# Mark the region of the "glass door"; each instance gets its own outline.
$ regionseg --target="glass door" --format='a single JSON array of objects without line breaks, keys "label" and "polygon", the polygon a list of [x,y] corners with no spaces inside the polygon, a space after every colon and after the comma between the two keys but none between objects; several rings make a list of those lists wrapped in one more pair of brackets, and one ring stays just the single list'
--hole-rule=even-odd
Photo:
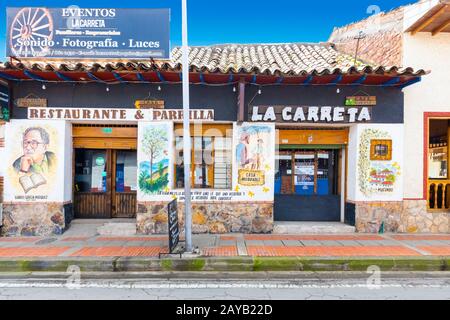
[{"label": "glass door", "polygon": [[282,152],[276,155],[275,181],[275,194],[289,195],[293,194],[292,181],[292,153],[288,151]]},{"label": "glass door", "polygon": [[[113,218],[134,218],[136,214],[137,172],[137,152],[134,150],[113,150],[113,162],[115,163],[113,172],[114,180],[112,199],[112,214]],[[163,169],[158,169],[155,174],[163,174]]]},{"label": "glass door", "polygon": [[315,180],[316,174],[316,159],[315,152],[304,152],[300,153],[295,153],[294,158],[295,171],[294,186],[295,194],[300,195],[311,195],[315,194],[316,188]]},{"label": "glass door", "polygon": [[74,209],[76,218],[111,218],[111,177],[110,154],[109,150],[93,149],[75,149],[74,187]]}]

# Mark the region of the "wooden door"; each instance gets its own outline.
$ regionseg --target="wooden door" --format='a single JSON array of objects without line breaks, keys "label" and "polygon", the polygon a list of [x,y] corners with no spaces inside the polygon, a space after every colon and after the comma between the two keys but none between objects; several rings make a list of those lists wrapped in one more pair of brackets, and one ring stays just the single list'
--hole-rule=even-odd
[{"label": "wooden door", "polygon": [[137,161],[136,150],[91,149],[75,149],[75,159],[74,178],[75,182],[74,191],[74,202],[75,218],[94,219],[125,218],[135,218],[137,209],[136,195],[137,177]]},{"label": "wooden door", "polygon": [[111,208],[111,192],[112,182],[111,178],[112,168],[112,150],[104,149],[75,149],[74,174],[74,206],[75,218],[93,219],[110,218],[112,213]]}]

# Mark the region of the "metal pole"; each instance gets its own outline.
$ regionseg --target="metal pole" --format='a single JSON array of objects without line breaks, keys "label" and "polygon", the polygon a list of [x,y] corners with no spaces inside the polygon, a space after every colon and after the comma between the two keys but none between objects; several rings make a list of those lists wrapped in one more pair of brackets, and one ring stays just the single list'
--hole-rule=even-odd
[{"label": "metal pole", "polygon": [[190,100],[189,95],[189,70],[188,47],[187,15],[187,0],[182,0],[182,76],[183,98],[183,145],[184,167],[184,180],[185,202],[185,228],[186,252],[192,252],[192,223],[191,200],[191,179],[190,175],[191,171],[191,143],[190,132],[189,109]]}]

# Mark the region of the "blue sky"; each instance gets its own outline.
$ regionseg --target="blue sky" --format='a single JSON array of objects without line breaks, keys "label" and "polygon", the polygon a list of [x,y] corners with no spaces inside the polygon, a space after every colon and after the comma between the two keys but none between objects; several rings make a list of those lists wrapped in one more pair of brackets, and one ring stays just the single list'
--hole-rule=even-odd
[{"label": "blue sky", "polygon": [[[371,13],[366,11],[372,6],[378,6],[381,11],[388,11],[396,7],[413,2],[415,0],[323,0],[319,1],[299,0],[188,0],[189,41],[191,45],[205,45],[223,43],[266,43],[289,42],[315,42],[326,41],[334,26],[341,26],[368,17]],[[171,8],[171,40],[172,46],[181,45],[181,0],[81,0],[77,1],[53,0],[2,0],[0,11],[0,60],[4,61],[5,51],[6,23],[6,6],[13,6],[17,7],[28,6],[65,7],[71,5],[77,5],[81,7],[150,8]]]}]

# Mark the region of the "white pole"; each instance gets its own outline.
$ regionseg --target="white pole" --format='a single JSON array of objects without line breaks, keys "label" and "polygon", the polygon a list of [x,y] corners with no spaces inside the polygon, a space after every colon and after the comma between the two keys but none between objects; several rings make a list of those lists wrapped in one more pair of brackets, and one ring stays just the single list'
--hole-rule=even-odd
[{"label": "white pole", "polygon": [[183,98],[183,144],[184,166],[184,180],[185,202],[185,228],[186,252],[192,252],[192,224],[191,201],[191,141],[190,134],[189,111],[190,98],[189,95],[189,68],[188,45],[187,16],[187,0],[182,0],[182,76]]}]

